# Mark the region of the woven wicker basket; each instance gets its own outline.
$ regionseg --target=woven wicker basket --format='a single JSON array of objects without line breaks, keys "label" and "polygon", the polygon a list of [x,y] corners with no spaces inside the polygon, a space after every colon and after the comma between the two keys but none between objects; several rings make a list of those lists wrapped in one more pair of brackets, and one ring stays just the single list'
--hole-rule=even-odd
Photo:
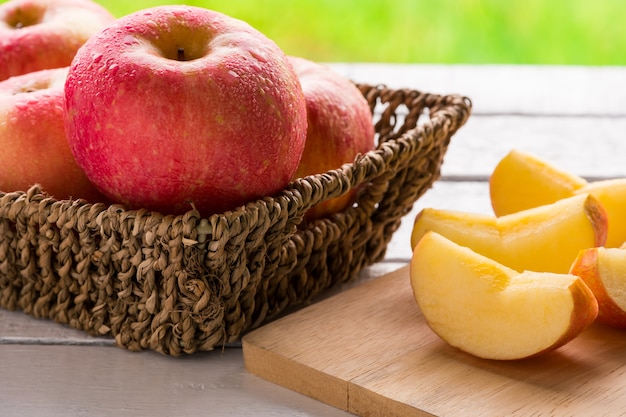
[{"label": "woven wicker basket", "polygon": [[[118,345],[131,350],[151,349],[171,356],[207,350],[239,339],[244,333],[268,321],[291,307],[302,303],[335,284],[350,281],[364,267],[382,259],[388,243],[404,215],[437,178],[451,137],[467,120],[472,106],[466,97],[433,95],[407,89],[394,90],[379,86],[358,85],[375,113],[378,148],[336,170],[296,180],[278,196],[259,200],[233,211],[203,219],[195,210],[179,216],[166,216],[144,210],[128,210],[121,206],[54,200],[36,186],[25,192],[0,193],[0,306],[12,310],[19,309],[32,316],[51,319],[94,335],[113,335]],[[302,223],[303,213],[316,203],[337,196],[354,187],[360,187],[357,204],[327,219]]]}]

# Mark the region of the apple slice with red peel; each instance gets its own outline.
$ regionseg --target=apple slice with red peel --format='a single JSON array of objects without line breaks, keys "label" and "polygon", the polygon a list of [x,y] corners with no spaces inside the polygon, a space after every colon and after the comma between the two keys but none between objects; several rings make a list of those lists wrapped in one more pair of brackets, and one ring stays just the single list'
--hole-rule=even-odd
[{"label": "apple slice with red peel", "polygon": [[604,247],[619,247],[626,242],[626,216],[623,214],[626,213],[626,178],[617,178],[615,179],[610,179],[590,182],[582,188],[576,190],[575,194],[581,194],[585,193],[590,194],[597,198],[605,208],[607,213],[609,225],[607,239]]},{"label": "apple slice with red peel", "polygon": [[582,250],[573,263],[570,273],[581,277],[593,292],[598,301],[599,307],[598,321],[611,326],[621,328],[626,328],[626,250],[621,248],[611,248],[598,247]]},{"label": "apple slice with red peel", "polygon": [[528,358],[559,348],[576,337],[595,320],[598,313],[598,303],[592,292],[580,277],[574,275],[539,272],[518,272],[481,255],[434,232],[427,232],[415,248],[410,265],[410,277],[415,299],[429,327],[448,344],[470,354],[484,359],[509,360]]},{"label": "apple slice with red peel", "polygon": [[423,209],[416,217],[411,239],[413,248],[427,231],[434,231],[458,243],[514,269],[562,273],[567,273],[580,250],[591,247],[602,246],[606,240],[608,225],[607,216],[603,206],[595,197],[588,195],[576,195],[550,204],[499,217],[487,215],[429,208]]}]

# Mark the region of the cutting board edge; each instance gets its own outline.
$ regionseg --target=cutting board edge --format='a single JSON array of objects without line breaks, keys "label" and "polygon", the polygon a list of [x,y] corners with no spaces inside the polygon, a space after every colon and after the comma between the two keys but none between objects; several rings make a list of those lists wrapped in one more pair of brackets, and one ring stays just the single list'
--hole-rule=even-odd
[{"label": "cutting board edge", "polygon": [[[348,409],[347,411],[358,416],[377,417],[437,417],[437,415],[433,414],[409,404],[401,402],[391,398],[382,395],[354,382],[349,382],[349,394]],[[378,398],[378,401],[373,400]]]},{"label": "cutting board edge", "polygon": [[290,358],[249,342],[245,335],[242,339],[242,347],[244,366],[249,373],[275,384],[322,402],[344,411],[348,411],[348,387],[349,383],[338,378],[310,367]]}]

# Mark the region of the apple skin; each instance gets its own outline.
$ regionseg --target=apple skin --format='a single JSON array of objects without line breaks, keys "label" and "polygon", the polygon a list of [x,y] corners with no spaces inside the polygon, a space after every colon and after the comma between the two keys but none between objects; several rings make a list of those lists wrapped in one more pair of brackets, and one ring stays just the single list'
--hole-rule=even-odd
[{"label": "apple skin", "polygon": [[[341,167],[345,163],[353,162],[357,155],[365,153],[375,148],[375,133],[369,104],[357,87],[349,80],[327,66],[300,57],[288,56],[298,76],[306,99],[307,117],[307,133],[305,149],[295,176],[302,177],[313,174],[317,174]],[[341,196],[326,200],[309,209],[304,216],[307,221],[328,216],[345,209],[354,202],[357,190],[352,189]]]},{"label": "apple skin", "polygon": [[115,20],[114,16],[99,4],[88,0],[12,0],[0,5],[0,80],[19,75],[44,69],[61,68],[69,66],[78,49],[84,44],[89,37]]},{"label": "apple skin", "polygon": [[244,22],[211,10],[188,6],[158,6],[124,16],[88,40],[77,54],[70,68],[66,86],[66,128],[72,152],[93,183],[108,197],[131,208],[143,208],[170,214],[180,214],[194,207],[204,216],[231,210],[250,201],[278,193],[293,177],[304,149],[306,136],[306,110],[304,96],[297,77],[284,52],[271,40]]},{"label": "apple skin", "polygon": [[67,68],[43,70],[16,76],[0,82],[0,190],[5,192],[24,191],[36,184],[40,185],[44,191],[58,199],[81,198],[94,202],[106,200],[89,181],[82,169],[78,167],[72,155],[65,135],[63,109],[63,88],[68,70]]},{"label": "apple skin", "polygon": [[[598,301],[599,309],[597,321],[612,327],[626,329],[626,312],[623,307],[626,303],[624,288],[626,288],[626,250],[621,248],[594,247],[581,250],[571,266],[570,273],[581,277],[592,291]],[[608,290],[606,281],[613,282],[614,290]],[[614,296],[622,298],[621,307],[616,301]],[[612,279],[607,279],[606,275],[613,275]],[[616,285],[616,280],[621,281]]]},{"label": "apple skin", "polygon": [[607,211],[609,226],[606,242],[603,246],[615,248],[620,247],[626,240],[626,220],[623,215],[626,210],[626,178],[616,178],[614,179],[600,180],[587,183],[585,186],[575,191],[575,194],[588,193],[597,198],[604,206]]}]

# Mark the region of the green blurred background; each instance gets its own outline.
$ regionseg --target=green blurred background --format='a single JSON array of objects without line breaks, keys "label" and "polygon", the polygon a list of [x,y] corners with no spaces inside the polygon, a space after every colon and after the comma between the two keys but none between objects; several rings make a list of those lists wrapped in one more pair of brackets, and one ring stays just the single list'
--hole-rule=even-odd
[{"label": "green blurred background", "polygon": [[[622,30],[626,14],[626,1],[619,0],[305,0],[197,0],[185,3],[217,10],[246,21],[274,40],[286,53],[328,62],[469,63],[552,64],[585,65],[626,65],[626,30]],[[161,4],[175,4],[170,0],[97,0],[118,17],[140,9]]]}]

